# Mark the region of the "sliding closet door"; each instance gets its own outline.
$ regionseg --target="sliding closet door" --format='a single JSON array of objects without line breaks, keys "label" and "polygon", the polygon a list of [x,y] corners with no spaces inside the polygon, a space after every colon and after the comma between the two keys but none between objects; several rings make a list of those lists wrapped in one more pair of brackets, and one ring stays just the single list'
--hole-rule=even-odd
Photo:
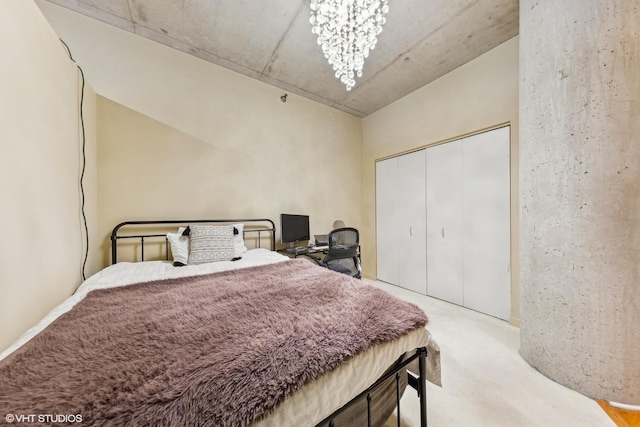
[{"label": "sliding closet door", "polygon": [[377,279],[385,281],[426,295],[426,229],[425,206],[425,151],[421,150],[416,152],[377,162],[376,167],[376,216],[377,238]]},{"label": "sliding closet door", "polygon": [[396,188],[398,187],[398,157],[376,162],[376,219],[377,241],[377,279],[383,281],[394,284],[399,284],[400,278],[397,228],[400,226],[400,212],[398,208]]},{"label": "sliding closet door", "polygon": [[426,171],[427,197],[426,201],[427,235],[427,273],[428,295],[454,303],[463,305],[463,298],[462,225],[462,145],[460,140],[428,148],[426,152]]},{"label": "sliding closet door", "polygon": [[510,316],[510,213],[509,126],[382,161],[376,163],[377,243],[378,279],[504,319]]},{"label": "sliding closet door", "polygon": [[464,273],[464,306],[503,319],[508,319],[510,314],[510,172],[509,155],[510,127],[505,127],[466,138],[462,141],[463,199],[463,218],[462,231],[465,237],[463,245]]},{"label": "sliding closet door", "polygon": [[404,155],[398,157],[398,185],[394,190],[398,196],[398,203],[397,208],[400,218],[400,226],[396,229],[399,239],[399,244],[395,249],[399,257],[399,285],[407,289],[426,295],[427,291],[426,266],[426,228],[425,205],[425,149]]}]

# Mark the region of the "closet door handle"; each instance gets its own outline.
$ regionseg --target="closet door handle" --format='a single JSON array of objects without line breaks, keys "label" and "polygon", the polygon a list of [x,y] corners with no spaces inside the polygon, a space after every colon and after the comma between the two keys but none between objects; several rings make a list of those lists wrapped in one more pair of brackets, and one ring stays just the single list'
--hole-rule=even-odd
[{"label": "closet door handle", "polygon": [[444,228],[442,228],[442,238],[444,238],[445,237]]},{"label": "closet door handle", "polygon": [[410,226],[409,233],[411,237],[412,235],[412,226]]}]

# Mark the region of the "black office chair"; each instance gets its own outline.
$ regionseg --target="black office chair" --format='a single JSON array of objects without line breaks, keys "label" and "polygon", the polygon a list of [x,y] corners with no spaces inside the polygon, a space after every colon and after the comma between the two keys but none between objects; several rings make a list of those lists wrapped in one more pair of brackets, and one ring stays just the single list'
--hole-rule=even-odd
[{"label": "black office chair", "polygon": [[361,266],[359,254],[359,233],[357,229],[349,227],[343,227],[331,231],[328,236],[329,246],[327,254],[322,260],[322,265],[330,269],[356,278],[361,279]]}]

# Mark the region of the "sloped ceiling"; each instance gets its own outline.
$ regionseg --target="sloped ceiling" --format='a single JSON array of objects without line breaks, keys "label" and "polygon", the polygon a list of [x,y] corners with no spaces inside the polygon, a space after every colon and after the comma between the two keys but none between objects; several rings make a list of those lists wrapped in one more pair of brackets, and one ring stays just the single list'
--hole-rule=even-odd
[{"label": "sloped ceiling", "polygon": [[376,47],[365,63],[363,77],[356,80],[356,86],[350,91],[337,79],[311,32],[309,0],[47,0],[53,3],[195,56],[291,92],[363,118],[484,53],[518,34],[518,0],[390,0],[387,20]]}]

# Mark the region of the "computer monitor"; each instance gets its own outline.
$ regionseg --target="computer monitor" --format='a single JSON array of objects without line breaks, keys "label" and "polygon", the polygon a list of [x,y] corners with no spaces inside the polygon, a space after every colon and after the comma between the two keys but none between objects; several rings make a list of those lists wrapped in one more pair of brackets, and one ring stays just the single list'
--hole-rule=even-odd
[{"label": "computer monitor", "polygon": [[294,247],[295,242],[308,240],[310,239],[309,216],[307,215],[281,214],[281,243],[289,243]]}]

